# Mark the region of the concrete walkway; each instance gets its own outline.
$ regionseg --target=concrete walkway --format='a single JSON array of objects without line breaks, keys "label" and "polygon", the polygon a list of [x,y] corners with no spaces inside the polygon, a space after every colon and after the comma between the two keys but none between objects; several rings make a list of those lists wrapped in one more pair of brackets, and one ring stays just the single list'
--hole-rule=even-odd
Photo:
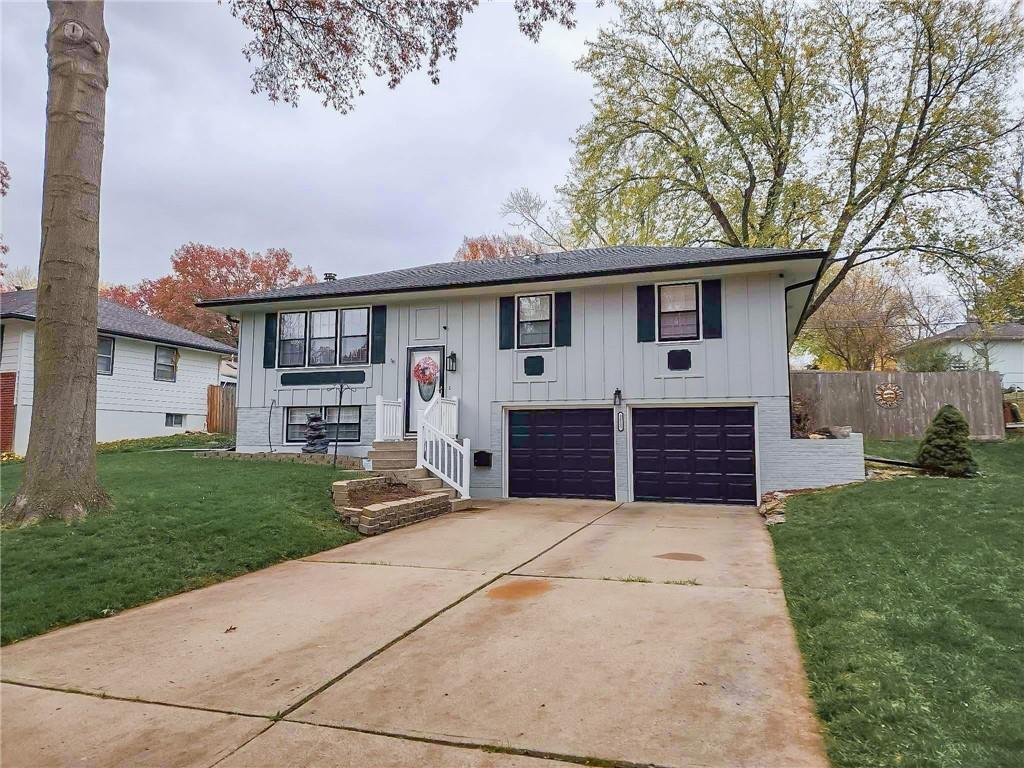
[{"label": "concrete walkway", "polygon": [[485,509],[461,512],[7,647],[2,652],[2,764],[6,766],[405,766],[541,768],[598,761],[629,766],[827,766],[767,534],[752,508],[530,500],[488,503]]}]

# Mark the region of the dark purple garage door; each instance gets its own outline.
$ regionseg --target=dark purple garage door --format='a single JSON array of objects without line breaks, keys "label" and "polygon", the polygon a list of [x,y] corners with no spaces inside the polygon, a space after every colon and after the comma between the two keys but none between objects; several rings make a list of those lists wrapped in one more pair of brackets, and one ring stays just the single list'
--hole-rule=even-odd
[{"label": "dark purple garage door", "polygon": [[509,412],[509,495],[513,497],[545,497],[614,499],[614,438],[612,409],[565,409],[517,410]]},{"label": "dark purple garage door", "polygon": [[637,408],[632,411],[634,496],[635,500],[751,504],[756,503],[754,408],[749,407]]}]

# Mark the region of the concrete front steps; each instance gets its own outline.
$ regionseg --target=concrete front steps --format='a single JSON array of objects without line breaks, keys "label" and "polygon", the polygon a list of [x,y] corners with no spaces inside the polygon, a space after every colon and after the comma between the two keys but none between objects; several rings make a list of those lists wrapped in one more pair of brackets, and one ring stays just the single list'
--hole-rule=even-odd
[{"label": "concrete front steps", "polygon": [[416,467],[416,440],[403,440],[401,441],[374,441],[368,455],[374,470],[392,470],[411,469]]}]

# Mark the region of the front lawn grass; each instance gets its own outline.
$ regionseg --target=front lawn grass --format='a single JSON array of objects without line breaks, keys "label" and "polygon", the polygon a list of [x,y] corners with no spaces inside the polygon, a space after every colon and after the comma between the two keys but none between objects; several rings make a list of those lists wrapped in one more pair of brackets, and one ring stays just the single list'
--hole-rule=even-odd
[{"label": "front lawn grass", "polygon": [[[818,714],[825,726],[833,768],[934,767],[1004,768],[1020,764],[1024,746],[1024,439],[1001,443],[971,445],[983,476],[970,479],[915,477],[873,482],[789,499],[785,524],[771,528],[790,612],[794,621]],[[912,459],[916,446],[910,441],[868,444],[866,453]]]},{"label": "front lawn grass", "polygon": [[[0,607],[0,635],[4,644],[61,626],[106,615],[162,597],[214,583],[288,559],[300,557],[353,541],[358,535],[340,523],[330,502],[330,482],[361,474],[315,465],[206,459],[178,452],[139,453],[127,452],[98,455],[98,477],[115,502],[112,509],[90,515],[85,521],[71,525],[52,520],[24,529],[4,529],[0,535],[0,576],[3,580]],[[24,464],[5,464],[0,479],[0,497],[5,503],[17,489]]]}]

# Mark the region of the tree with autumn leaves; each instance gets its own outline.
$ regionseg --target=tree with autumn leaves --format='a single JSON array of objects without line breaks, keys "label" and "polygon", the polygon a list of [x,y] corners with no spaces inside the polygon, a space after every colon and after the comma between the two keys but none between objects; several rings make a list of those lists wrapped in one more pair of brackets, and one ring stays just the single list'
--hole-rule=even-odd
[{"label": "tree with autumn leaves", "polygon": [[511,234],[505,233],[500,235],[494,234],[464,238],[454,257],[454,261],[479,261],[521,257],[541,252],[540,246],[532,240],[520,234]]},{"label": "tree with autumn leaves", "polygon": [[204,300],[315,282],[316,278],[310,267],[296,267],[288,250],[277,248],[252,253],[240,248],[223,248],[197,243],[188,243],[175,251],[171,258],[171,274],[152,280],[147,279],[134,286],[118,285],[101,288],[101,296],[138,310],[155,315],[169,322],[230,345],[237,345],[237,326],[229,322],[224,315],[196,307],[195,303]]}]

